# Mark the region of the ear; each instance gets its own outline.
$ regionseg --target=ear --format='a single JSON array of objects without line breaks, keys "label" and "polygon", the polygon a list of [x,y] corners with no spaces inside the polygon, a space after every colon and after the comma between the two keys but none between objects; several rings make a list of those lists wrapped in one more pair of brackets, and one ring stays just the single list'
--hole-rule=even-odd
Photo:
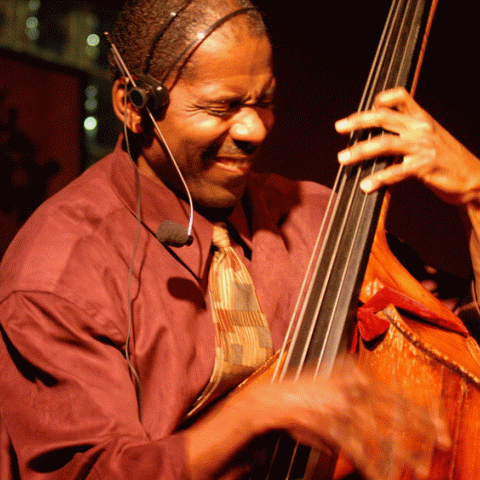
[{"label": "ear", "polygon": [[143,133],[142,120],[142,115],[140,110],[132,105],[131,101],[127,97],[125,105],[125,95],[127,95],[126,88],[126,83],[124,78],[119,78],[114,83],[112,90],[112,102],[115,115],[119,118],[122,123],[126,120],[127,127],[134,133]]}]

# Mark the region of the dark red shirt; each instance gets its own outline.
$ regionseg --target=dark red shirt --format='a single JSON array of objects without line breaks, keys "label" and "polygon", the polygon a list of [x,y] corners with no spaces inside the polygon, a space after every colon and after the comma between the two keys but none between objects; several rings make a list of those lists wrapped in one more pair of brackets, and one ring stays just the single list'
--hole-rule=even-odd
[{"label": "dark red shirt", "polygon": [[[2,339],[0,343],[0,384],[1,426],[0,475],[2,479],[186,479],[182,433],[175,433],[186,411],[209,379],[214,363],[214,328],[205,288],[210,257],[212,224],[197,212],[194,217],[194,243],[183,248],[167,248],[156,239],[155,232],[165,218],[188,224],[188,206],[160,183],[140,174],[142,219],[138,247],[134,248],[137,227],[135,168],[118,142],[115,152],[97,163],[67,187],[42,205],[23,227],[5,255],[0,270],[0,314]],[[247,192],[248,210],[239,205],[229,219],[238,234],[234,247],[252,274],[262,308],[269,321],[275,348],[281,346],[329,194],[326,188],[310,183],[289,181],[277,175],[251,175]],[[131,362],[140,379],[140,389],[126,361],[125,348],[128,336]],[[129,327],[128,277],[134,251],[131,288],[131,333]]]}]

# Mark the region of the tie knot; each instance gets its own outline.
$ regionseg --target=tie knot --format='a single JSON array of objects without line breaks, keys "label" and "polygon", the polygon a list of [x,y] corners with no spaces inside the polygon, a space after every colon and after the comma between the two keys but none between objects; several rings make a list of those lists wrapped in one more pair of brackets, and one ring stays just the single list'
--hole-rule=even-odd
[{"label": "tie knot", "polygon": [[219,249],[223,249],[227,247],[231,246],[230,241],[229,235],[225,223],[217,223],[219,224],[214,224],[212,241],[213,245]]}]

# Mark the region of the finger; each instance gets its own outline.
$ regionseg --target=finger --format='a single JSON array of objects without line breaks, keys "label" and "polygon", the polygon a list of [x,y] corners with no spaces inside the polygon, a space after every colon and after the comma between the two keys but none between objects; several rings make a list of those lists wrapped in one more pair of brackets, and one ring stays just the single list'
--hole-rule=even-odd
[{"label": "finger", "polygon": [[382,106],[381,108],[355,113],[336,122],[335,127],[338,133],[347,134],[357,130],[377,129],[381,129],[401,135],[407,134],[424,135],[433,130],[432,122],[428,117],[420,115],[416,116],[409,114],[399,112]]},{"label": "finger", "polygon": [[355,144],[339,152],[337,156],[339,162],[343,165],[353,164],[358,162],[387,156],[408,155],[413,153],[414,144],[408,140],[399,136],[385,133]]},{"label": "finger", "polygon": [[355,113],[337,121],[335,127],[338,133],[346,134],[356,130],[374,128],[382,128],[397,133],[404,129],[408,120],[404,114],[385,108],[379,108]]},{"label": "finger", "polygon": [[425,112],[422,109],[406,89],[402,87],[395,88],[388,89],[377,94],[374,100],[374,108],[379,108],[384,107],[396,110],[403,113],[418,114]]},{"label": "finger", "polygon": [[405,410],[405,405],[386,401],[390,406],[390,412],[375,410],[375,415],[368,422],[361,420],[356,428],[351,428],[350,436],[364,439],[361,443],[346,440],[348,451],[356,465],[366,473],[369,478],[397,479],[405,468],[412,471],[419,478],[426,478],[430,470],[436,443],[436,436],[432,420],[421,411],[417,412],[415,407],[410,406]]},{"label": "finger", "polygon": [[434,168],[432,155],[427,151],[422,154],[409,155],[404,157],[402,163],[396,163],[367,177],[361,181],[360,188],[366,193],[372,192],[382,187],[389,186],[399,183],[407,179],[416,178],[426,183],[428,174]]},{"label": "finger", "polygon": [[414,173],[409,169],[405,168],[404,164],[395,164],[384,170],[375,173],[367,177],[360,182],[360,187],[363,192],[370,193],[384,187],[393,185],[409,178],[415,177]]}]

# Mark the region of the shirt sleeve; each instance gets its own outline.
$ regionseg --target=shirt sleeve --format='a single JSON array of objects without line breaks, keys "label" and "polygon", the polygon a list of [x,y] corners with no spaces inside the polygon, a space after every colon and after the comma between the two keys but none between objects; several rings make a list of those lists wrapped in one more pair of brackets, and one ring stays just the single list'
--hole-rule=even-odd
[{"label": "shirt sleeve", "polygon": [[[79,479],[187,479],[184,440],[180,432],[164,438],[151,439],[142,426],[136,391],[120,342],[93,321],[89,314],[66,300],[51,293],[37,292],[16,292],[11,294],[0,305],[1,331],[0,348],[1,464],[2,478],[22,478],[34,480]],[[9,473],[6,477],[7,464]]]}]

